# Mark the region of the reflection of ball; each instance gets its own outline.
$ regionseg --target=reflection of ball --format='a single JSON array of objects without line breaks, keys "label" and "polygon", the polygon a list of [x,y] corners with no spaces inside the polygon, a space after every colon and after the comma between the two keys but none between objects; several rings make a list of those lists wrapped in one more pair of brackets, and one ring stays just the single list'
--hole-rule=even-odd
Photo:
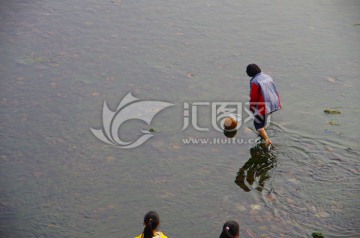
[{"label": "reflection of ball", "polygon": [[232,130],[236,128],[237,126],[237,122],[235,118],[230,116],[228,117],[224,120],[224,126],[225,130]]},{"label": "reflection of ball", "polygon": [[237,133],[237,130],[233,130],[229,131],[230,130],[224,130],[224,135],[228,138],[234,138]]}]

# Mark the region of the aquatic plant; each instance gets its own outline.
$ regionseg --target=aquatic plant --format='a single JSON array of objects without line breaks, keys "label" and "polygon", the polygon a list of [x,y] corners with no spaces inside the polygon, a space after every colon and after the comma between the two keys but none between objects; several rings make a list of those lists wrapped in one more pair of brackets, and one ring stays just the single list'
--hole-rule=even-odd
[{"label": "aquatic plant", "polygon": [[324,235],[320,232],[313,232],[312,235],[313,238],[324,238]]},{"label": "aquatic plant", "polygon": [[326,109],[325,108],[324,113],[333,115],[337,114],[341,114],[342,113],[338,110],[332,109]]}]

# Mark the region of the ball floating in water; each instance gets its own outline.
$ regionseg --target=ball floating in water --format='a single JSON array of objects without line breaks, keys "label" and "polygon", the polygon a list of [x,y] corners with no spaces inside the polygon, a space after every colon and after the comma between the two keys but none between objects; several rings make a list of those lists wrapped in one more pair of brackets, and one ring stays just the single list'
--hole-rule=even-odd
[{"label": "ball floating in water", "polygon": [[232,130],[236,128],[237,126],[237,121],[234,117],[230,116],[228,117],[224,120],[224,129],[227,130]]}]

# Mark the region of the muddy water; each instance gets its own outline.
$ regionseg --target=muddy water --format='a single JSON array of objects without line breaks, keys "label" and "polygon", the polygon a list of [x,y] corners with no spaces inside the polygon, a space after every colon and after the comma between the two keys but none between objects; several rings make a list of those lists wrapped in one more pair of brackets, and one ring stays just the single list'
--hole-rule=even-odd
[{"label": "muddy water", "polygon": [[[307,237],[314,231],[322,232],[327,237],[359,237],[359,134],[357,128],[360,114],[358,93],[360,73],[359,1],[307,1],[295,2],[273,1],[158,1],[74,1],[7,1],[0,3],[0,72],[0,155],[1,163],[0,216],[2,237],[130,237],[142,232],[142,216],[149,210],[157,210],[162,218],[161,229],[170,237],[218,237],[224,220],[235,219],[241,224],[241,237]],[[284,109],[274,114],[268,131],[276,147],[269,153],[257,147],[251,122],[243,123],[236,135],[236,143],[228,143],[223,133],[216,131],[211,124],[211,104],[217,102],[246,102],[249,87],[244,68],[251,62],[257,63],[276,80]],[[139,129],[155,129],[154,136],[136,149],[123,149],[105,144],[91,133],[90,128],[101,128],[104,100],[113,111],[129,91],[139,99],[165,101],[176,105],[159,112],[150,126],[140,121],[130,121],[120,128],[120,134],[130,140],[140,135]],[[185,104],[194,105],[199,102],[208,103],[198,107],[197,124],[208,131],[197,131],[191,123],[186,130],[182,130]],[[342,112],[338,115],[326,115],[324,109],[335,109]],[[195,143],[184,143],[190,139],[203,139]]]}]

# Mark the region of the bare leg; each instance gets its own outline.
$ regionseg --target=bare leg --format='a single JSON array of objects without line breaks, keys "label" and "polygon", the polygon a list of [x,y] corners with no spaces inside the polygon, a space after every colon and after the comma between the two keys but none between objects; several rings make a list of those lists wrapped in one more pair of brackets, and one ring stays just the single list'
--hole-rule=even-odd
[{"label": "bare leg", "polygon": [[269,138],[266,132],[265,128],[262,128],[257,131],[259,132],[261,137],[265,140],[265,146],[267,147],[272,144],[272,142]]}]

